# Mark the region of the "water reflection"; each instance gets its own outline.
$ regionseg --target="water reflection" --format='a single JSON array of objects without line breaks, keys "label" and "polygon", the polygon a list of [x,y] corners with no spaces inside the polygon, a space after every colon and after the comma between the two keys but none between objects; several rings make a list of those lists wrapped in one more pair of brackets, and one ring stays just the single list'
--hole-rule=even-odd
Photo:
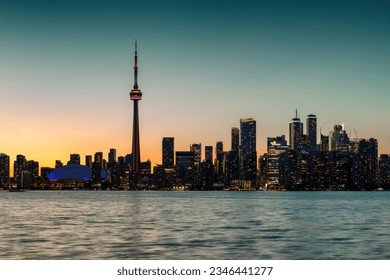
[{"label": "water reflection", "polygon": [[18,193],[0,192],[0,199],[0,259],[7,259],[389,259],[390,234],[388,230],[390,223],[386,215],[390,209],[390,193],[365,193],[336,192],[332,193],[310,192],[291,193],[243,192],[54,192],[46,191]]}]

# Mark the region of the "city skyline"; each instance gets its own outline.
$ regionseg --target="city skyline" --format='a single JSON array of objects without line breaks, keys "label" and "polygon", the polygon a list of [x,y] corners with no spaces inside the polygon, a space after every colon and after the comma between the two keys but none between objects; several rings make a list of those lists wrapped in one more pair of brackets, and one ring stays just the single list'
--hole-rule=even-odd
[{"label": "city skyline", "polygon": [[12,161],[19,154],[40,162],[40,166],[53,166],[56,159],[67,160],[70,154],[91,155],[100,150],[107,155],[110,148],[116,148],[119,156],[131,153],[131,105],[128,101],[129,87],[132,83],[133,41],[137,38],[139,43],[140,77],[146,97],[140,106],[141,161],[152,160],[152,165],[161,164],[161,140],[168,136],[175,137],[175,151],[187,150],[189,144],[194,143],[215,147],[217,141],[222,141],[226,150],[230,149],[230,128],[239,126],[239,119],[254,118],[257,122],[257,156],[267,151],[267,138],[288,134],[288,125],[297,107],[302,117],[314,113],[318,119],[317,127],[326,135],[338,124],[345,123],[347,132],[356,130],[360,138],[378,138],[379,154],[390,152],[390,132],[387,124],[390,119],[388,111],[390,83],[388,77],[390,72],[389,5],[381,1],[319,1],[315,4],[305,1],[297,1],[293,4],[282,1],[278,4],[245,2],[238,4],[228,3],[221,7],[212,2],[207,9],[195,4],[180,4],[174,1],[164,4],[119,3],[117,7],[104,2],[77,4],[71,1],[67,4],[22,4],[6,3],[0,14],[0,32],[4,41],[0,49],[0,75],[4,78],[0,86],[3,102],[0,114],[0,152],[9,155]]}]

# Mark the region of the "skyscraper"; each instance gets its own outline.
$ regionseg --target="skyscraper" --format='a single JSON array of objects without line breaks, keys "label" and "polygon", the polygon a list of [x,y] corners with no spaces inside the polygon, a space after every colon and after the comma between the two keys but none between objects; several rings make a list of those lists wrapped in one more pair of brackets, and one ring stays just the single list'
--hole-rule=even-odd
[{"label": "skyscraper", "polygon": [[201,144],[199,143],[200,144],[195,143],[190,145],[190,151],[194,153],[194,165],[195,179],[199,179],[201,163]]},{"label": "skyscraper", "polygon": [[4,187],[4,186],[8,185],[9,181],[10,173],[9,175],[10,165],[10,160],[8,155],[1,153],[0,156],[0,187]]},{"label": "skyscraper", "polygon": [[70,157],[70,162],[69,160],[68,164],[80,164],[80,155],[78,154],[71,154]]},{"label": "skyscraper", "polygon": [[85,160],[85,165],[91,168],[92,168],[92,155],[86,155]]},{"label": "skyscraper", "polygon": [[218,182],[221,182],[223,175],[223,143],[222,141],[218,141],[216,144],[216,165],[215,163],[216,169],[216,178]]},{"label": "skyscraper", "polygon": [[94,161],[92,164],[92,181],[95,183],[99,183],[101,182],[103,166],[103,153],[101,152],[96,152],[94,156]]},{"label": "skyscraper", "polygon": [[116,149],[112,148],[111,148],[108,155],[108,160],[110,167],[114,162],[115,164],[117,160],[116,157]]},{"label": "skyscraper", "polygon": [[334,127],[334,131],[329,132],[329,151],[337,151],[345,153],[349,153],[349,143],[350,141],[348,135],[345,130],[343,125],[335,125]]},{"label": "skyscraper", "polygon": [[174,137],[164,137],[162,141],[162,162],[163,168],[173,168],[174,166]]},{"label": "skyscraper", "polygon": [[252,118],[247,118],[245,119],[240,119],[240,130],[241,134],[240,157],[241,175],[241,179],[251,181],[256,181],[257,166],[257,162],[256,139],[256,121]]},{"label": "skyscraper", "polygon": [[266,159],[267,167],[267,183],[270,184],[275,184],[275,185],[279,184],[279,160],[280,154],[288,150],[288,147],[287,142],[284,135],[281,136],[273,137],[268,137],[267,142],[267,161]]},{"label": "skyscraper", "polygon": [[303,125],[298,117],[298,114],[296,109],[296,114],[295,118],[292,119],[289,126],[289,140],[290,148],[294,150],[296,150],[300,148],[301,146],[301,141],[302,135]]},{"label": "skyscraper", "polygon": [[239,149],[239,129],[237,127],[233,127],[231,130],[231,150],[234,151],[238,151]]},{"label": "skyscraper", "polygon": [[205,146],[205,161],[208,162],[212,163],[213,153],[213,147],[211,146]]},{"label": "skyscraper", "polygon": [[313,151],[317,149],[317,120],[316,115],[310,114],[309,114],[306,119],[306,129],[307,139],[306,137],[307,142],[306,144],[308,149],[311,151]]},{"label": "skyscraper", "polygon": [[27,161],[25,156],[23,155],[17,155],[16,160],[15,162],[14,160],[14,177],[19,187],[21,183],[22,175],[23,171],[26,171],[27,167]]},{"label": "skyscraper", "polygon": [[133,184],[134,187],[137,187],[141,182],[140,158],[140,145],[139,124],[138,101],[142,100],[142,93],[138,86],[138,73],[137,44],[137,40],[135,43],[135,49],[134,72],[134,84],[133,88],[130,93],[130,99],[134,102],[133,115],[133,129],[132,152],[132,172],[130,172],[130,184]]},{"label": "skyscraper", "polygon": [[382,154],[380,155],[379,164],[379,186],[383,187],[388,188],[390,187],[390,155],[386,154]]}]

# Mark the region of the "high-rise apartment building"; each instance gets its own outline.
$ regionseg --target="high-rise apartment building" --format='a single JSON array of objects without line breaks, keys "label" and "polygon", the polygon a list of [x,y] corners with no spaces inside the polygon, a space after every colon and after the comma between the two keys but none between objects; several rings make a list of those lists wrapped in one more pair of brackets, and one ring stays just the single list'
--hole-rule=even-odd
[{"label": "high-rise apartment building", "polygon": [[223,164],[224,160],[223,149],[223,143],[222,141],[218,141],[216,144],[216,159],[215,163],[216,171],[216,178],[217,182],[221,182],[223,177]]},{"label": "high-rise apartment building", "polygon": [[309,150],[309,151],[313,151],[317,149],[317,120],[316,115],[312,114],[309,114],[306,119],[306,145]]},{"label": "high-rise apartment building", "polygon": [[234,126],[231,130],[231,150],[234,151],[238,151],[239,149],[239,128],[235,127]]},{"label": "high-rise apartment building", "polygon": [[8,185],[9,184],[10,172],[10,160],[8,155],[1,153],[0,156],[0,187],[4,187]]},{"label": "high-rise apartment building", "polygon": [[16,157],[16,161],[14,161],[14,178],[18,181],[20,178],[22,171],[26,170],[27,168],[27,161],[25,156],[23,155],[17,155]]},{"label": "high-rise apartment building", "polygon": [[197,173],[198,172],[200,171],[201,155],[201,144],[199,143],[200,144],[195,143],[190,145],[190,151],[194,153],[194,167]]},{"label": "high-rise apartment building", "polygon": [[174,137],[164,137],[162,141],[162,162],[163,168],[173,168],[174,166]]},{"label": "high-rise apartment building", "polygon": [[212,163],[213,155],[213,147],[211,146],[205,146],[205,161],[208,162]]},{"label": "high-rise apartment building", "polygon": [[379,160],[379,182],[378,182],[380,187],[390,188],[390,155],[386,154],[381,154]]},{"label": "high-rise apartment building", "polygon": [[241,175],[241,179],[245,180],[254,181],[256,180],[257,168],[257,162],[256,139],[256,121],[252,118],[240,119],[240,133],[241,138],[240,149],[240,157]]}]

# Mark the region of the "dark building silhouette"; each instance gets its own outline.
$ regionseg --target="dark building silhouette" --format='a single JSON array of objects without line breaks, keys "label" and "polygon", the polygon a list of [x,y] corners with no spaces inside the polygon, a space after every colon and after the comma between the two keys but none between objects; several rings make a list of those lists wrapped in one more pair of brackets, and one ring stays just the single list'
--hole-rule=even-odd
[{"label": "dark building silhouette", "polygon": [[206,160],[201,163],[200,181],[200,185],[206,188],[207,189],[212,187],[214,180],[214,167],[212,161],[208,160]]},{"label": "dark building silhouette", "polygon": [[55,163],[55,168],[58,168],[63,166],[63,164],[60,160],[56,160]]},{"label": "dark building silhouette", "polygon": [[378,143],[376,139],[370,138],[369,140],[363,139],[359,141],[358,149],[358,153],[360,161],[362,166],[359,171],[360,176],[364,176],[363,182],[358,185],[363,185],[369,188],[376,184],[376,176],[378,168]]},{"label": "dark building silhouette", "polygon": [[234,126],[231,130],[231,150],[234,151],[239,151],[239,128],[235,127]]},{"label": "dark building silhouette", "polygon": [[15,180],[18,187],[20,187],[22,183],[22,173],[27,170],[27,161],[25,156],[23,155],[17,155],[16,157],[16,161],[14,161],[14,180]]},{"label": "dark building silhouette", "polygon": [[173,168],[174,166],[174,137],[164,137],[162,141],[162,164],[163,168]]},{"label": "dark building silhouette", "polygon": [[31,182],[31,184],[37,184],[39,181],[39,164],[37,161],[31,160],[26,162],[26,170],[29,171],[31,178],[29,178]]},{"label": "dark building silhouette", "polygon": [[108,159],[109,165],[117,162],[117,160],[116,149],[112,148],[111,148],[108,155]]},{"label": "dark building silhouette", "polygon": [[309,114],[306,119],[306,146],[309,151],[313,151],[317,149],[317,120],[316,115],[312,114]]},{"label": "dark building silhouette", "polygon": [[151,174],[151,162],[152,161],[148,160],[144,162],[141,162],[141,173],[143,176],[147,176]]},{"label": "dark building silhouette", "polygon": [[241,175],[241,179],[253,182],[256,180],[257,172],[257,162],[256,139],[256,121],[252,118],[240,119],[240,133],[241,138],[240,149],[240,159]]},{"label": "dark building silhouette", "polygon": [[181,180],[182,184],[192,184],[196,183],[195,181],[196,177],[195,162],[195,153],[192,151],[176,151],[176,169],[178,177]]},{"label": "dark building silhouette", "polygon": [[101,152],[96,152],[94,156],[94,161],[92,164],[92,180],[94,184],[101,184],[102,180],[101,181],[102,176],[103,166],[103,153]]},{"label": "dark building silhouette", "polygon": [[41,166],[40,171],[41,184],[44,184],[49,182],[49,180],[47,176],[48,176],[48,174],[54,170],[54,168],[48,167],[42,167]]},{"label": "dark building silhouette", "polygon": [[108,163],[107,167],[110,181],[111,185],[111,187],[116,187],[120,186],[121,182],[120,181],[120,176],[118,168],[117,156],[117,152],[116,149],[112,148],[111,148],[108,154]]},{"label": "dark building silhouette", "polygon": [[9,156],[3,153],[1,153],[0,156],[0,188],[3,188],[8,186],[9,185],[10,175],[10,160]]},{"label": "dark building silhouette", "polygon": [[224,152],[224,182],[225,186],[232,186],[234,180],[239,180],[240,176],[239,169],[240,164],[239,157],[239,151],[237,150],[233,150],[228,152]]},{"label": "dark building silhouette", "polygon": [[390,155],[386,154],[381,154],[379,160],[379,186],[386,189],[390,189]]},{"label": "dark building silhouette", "polygon": [[321,143],[318,145],[317,150],[322,151],[329,151],[329,136],[323,135],[322,136],[322,132],[320,135]]},{"label": "dark building silhouette", "polygon": [[207,162],[211,162],[212,164],[213,158],[213,147],[211,146],[205,146],[205,161]]},{"label": "dark building silhouette", "polygon": [[68,164],[80,164],[80,155],[78,154],[71,154],[70,157],[70,161],[69,159]]},{"label": "dark building silhouette", "polygon": [[215,163],[216,171],[216,181],[220,183],[221,181],[222,183],[223,175],[223,163],[224,159],[223,152],[223,143],[222,141],[218,141],[216,144],[216,159]]},{"label": "dark building silhouette", "polygon": [[301,147],[301,143],[303,131],[303,125],[301,122],[299,117],[298,116],[297,109],[295,118],[292,119],[289,125],[289,140],[290,148],[294,150],[299,150]]},{"label": "dark building silhouette", "polygon": [[92,161],[93,163],[92,159],[92,155],[86,155],[85,160],[85,165],[88,167],[92,168]]}]

